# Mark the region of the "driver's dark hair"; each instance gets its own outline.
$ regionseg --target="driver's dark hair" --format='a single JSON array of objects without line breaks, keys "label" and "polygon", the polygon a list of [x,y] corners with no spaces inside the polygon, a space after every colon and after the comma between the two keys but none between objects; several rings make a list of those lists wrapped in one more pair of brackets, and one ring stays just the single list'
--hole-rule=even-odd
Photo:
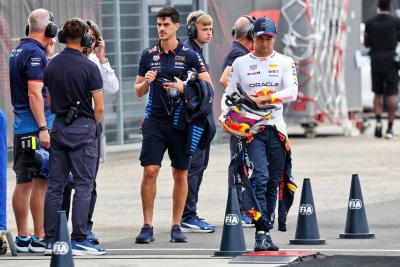
[{"label": "driver's dark hair", "polygon": [[178,11],[173,7],[162,7],[157,13],[156,17],[159,18],[165,18],[170,17],[172,22],[175,23],[179,23],[180,21],[180,15]]}]

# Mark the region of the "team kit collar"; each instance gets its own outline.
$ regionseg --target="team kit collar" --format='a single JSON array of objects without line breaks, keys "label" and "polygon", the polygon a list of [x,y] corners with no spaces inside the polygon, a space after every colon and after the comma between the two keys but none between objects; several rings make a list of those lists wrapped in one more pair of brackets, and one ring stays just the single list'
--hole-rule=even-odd
[{"label": "team kit collar", "polygon": [[266,57],[259,57],[255,56],[252,52],[250,53],[249,54],[251,58],[255,59],[259,59],[261,61],[266,61],[271,59],[276,55],[276,51],[274,49],[272,53],[272,54]]},{"label": "team kit collar", "polygon": [[38,41],[34,39],[30,38],[21,38],[20,41],[20,43],[24,43],[29,42],[35,43],[37,45],[43,50],[45,50],[45,46]]},{"label": "team kit collar", "polygon": [[182,49],[183,45],[183,44],[180,39],[177,38],[178,42],[178,46],[173,50],[164,51],[161,46],[161,41],[158,42],[156,46],[157,47],[158,55],[159,56],[161,56],[163,54],[168,54],[170,51],[175,57],[177,53],[177,52]]}]

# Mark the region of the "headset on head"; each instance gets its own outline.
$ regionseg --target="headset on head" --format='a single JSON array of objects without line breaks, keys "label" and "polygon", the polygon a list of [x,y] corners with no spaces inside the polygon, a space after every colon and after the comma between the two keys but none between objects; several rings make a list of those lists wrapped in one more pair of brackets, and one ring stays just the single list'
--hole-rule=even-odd
[{"label": "headset on head", "polygon": [[[251,17],[247,15],[244,15],[240,17],[242,17],[247,18],[251,24],[251,26],[248,31],[246,35],[246,38],[250,41],[254,40],[253,39],[252,32],[254,25],[254,23],[256,19],[254,16]],[[233,39],[235,35],[236,34],[234,26],[231,33]]]},{"label": "headset on head", "polygon": [[[53,14],[51,13],[53,12],[48,11],[48,13],[50,17],[49,19],[50,21],[47,25],[45,31],[45,36],[49,38],[53,38],[57,36],[58,28],[56,24],[54,23],[55,19]],[[30,24],[26,25],[25,32],[26,36],[28,36],[30,31],[29,25]]]},{"label": "headset on head", "polygon": [[198,35],[198,33],[196,23],[199,17],[203,16],[206,13],[201,13],[197,16],[192,16],[192,17],[187,25],[187,35],[189,39],[196,39]]},{"label": "headset on head", "polygon": [[[90,47],[93,41],[93,37],[92,36],[88,31],[89,31],[89,27],[86,22],[78,18],[74,18],[70,21],[74,20],[78,22],[83,30],[84,33],[81,38],[80,43],[82,47],[86,47],[86,48]],[[63,28],[58,32],[57,37],[60,43],[66,43],[66,39]]]}]

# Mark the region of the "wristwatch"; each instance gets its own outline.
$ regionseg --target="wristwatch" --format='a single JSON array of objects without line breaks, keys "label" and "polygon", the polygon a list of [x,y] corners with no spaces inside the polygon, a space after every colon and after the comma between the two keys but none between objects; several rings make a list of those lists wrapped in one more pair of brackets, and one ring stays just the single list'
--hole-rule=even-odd
[{"label": "wristwatch", "polygon": [[41,126],[40,128],[39,126],[39,131],[47,131],[48,129],[48,127],[46,126]]}]

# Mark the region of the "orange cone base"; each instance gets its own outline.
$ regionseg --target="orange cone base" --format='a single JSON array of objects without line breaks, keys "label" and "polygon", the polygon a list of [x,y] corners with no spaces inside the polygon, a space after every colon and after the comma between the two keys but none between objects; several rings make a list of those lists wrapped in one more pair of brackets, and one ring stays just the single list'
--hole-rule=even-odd
[{"label": "orange cone base", "polygon": [[339,238],[346,239],[370,239],[375,238],[375,234],[371,233],[341,233],[343,234],[339,234]]},{"label": "orange cone base", "polygon": [[290,240],[290,244],[295,245],[321,245],[326,244],[326,240],[320,239],[293,239],[295,240]]}]

